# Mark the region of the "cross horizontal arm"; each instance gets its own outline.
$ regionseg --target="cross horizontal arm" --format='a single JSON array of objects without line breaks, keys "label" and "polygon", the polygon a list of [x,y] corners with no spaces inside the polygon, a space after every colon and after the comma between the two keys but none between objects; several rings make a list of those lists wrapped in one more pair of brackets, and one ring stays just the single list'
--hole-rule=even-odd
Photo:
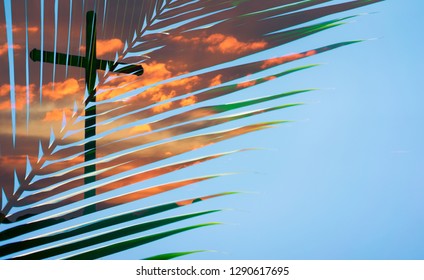
[{"label": "cross horizontal arm", "polygon": [[[84,57],[60,53],[57,53],[45,51],[41,52],[40,50],[34,48],[30,53],[30,57],[34,62],[37,61],[41,61],[41,55],[43,58],[43,62],[54,63],[58,64],[65,65],[67,64],[71,66],[82,67],[84,68],[86,66],[85,59]],[[56,61],[54,61],[54,57],[56,57]],[[68,57],[68,62],[67,60]]]},{"label": "cross horizontal arm", "polygon": [[[57,53],[46,51],[41,52],[41,51],[37,49],[33,49],[30,53],[30,58],[34,61],[41,61],[41,57],[43,57],[43,62],[60,64],[63,65],[68,65],[72,66],[86,68],[86,61],[85,57],[72,55],[69,54]],[[111,72],[118,73],[132,74],[135,75],[140,76],[143,74],[144,70],[141,65],[121,63],[114,63],[113,61],[103,60],[95,60],[96,69],[101,70],[106,70],[107,64]],[[56,56],[56,61],[53,60]]]}]

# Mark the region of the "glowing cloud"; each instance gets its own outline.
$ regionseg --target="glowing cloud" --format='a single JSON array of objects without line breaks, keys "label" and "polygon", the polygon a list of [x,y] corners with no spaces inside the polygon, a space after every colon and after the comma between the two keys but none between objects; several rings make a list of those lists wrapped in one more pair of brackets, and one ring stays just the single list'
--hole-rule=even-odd
[{"label": "glowing cloud", "polygon": [[[26,95],[27,93],[27,87],[23,85],[15,85],[15,87],[16,103],[14,107],[18,110],[22,110],[27,103]],[[10,86],[9,84],[5,84],[0,86],[0,110],[6,110],[11,108],[10,97]],[[34,95],[35,86],[36,85],[32,84],[29,87],[29,101],[30,103],[33,99]]]},{"label": "glowing cloud", "polygon": [[140,125],[133,128],[132,129],[130,132],[132,134],[136,134],[140,133],[149,132],[152,130],[150,126],[151,125],[145,124],[141,125]]},{"label": "glowing cloud", "polygon": [[172,74],[167,68],[164,63],[160,63],[152,62],[144,65],[145,70],[144,75],[140,77],[133,75],[124,75],[115,78],[109,82],[105,84],[100,86],[97,96],[98,96],[98,100],[104,100],[109,99],[139,88],[156,83],[163,80],[170,78]]},{"label": "glowing cloud", "polygon": [[[200,79],[197,75],[193,77],[187,78],[171,82],[166,84],[151,88],[142,94],[143,97],[148,98],[151,102],[156,103],[160,102],[165,101],[181,94],[181,92],[188,92],[192,89],[195,84],[199,83]],[[152,109],[155,113],[162,112],[171,107],[172,103],[168,102],[167,103],[161,104],[154,107]],[[183,102],[187,105],[182,105],[185,106],[196,103],[195,97],[192,98],[187,98],[184,102],[184,98],[181,102]]]},{"label": "glowing cloud", "polygon": [[263,49],[267,46],[267,42],[263,41],[245,42],[239,41],[236,37],[219,33],[210,35],[206,38],[197,38],[199,37],[191,38],[186,38],[182,36],[176,36],[172,40],[185,44],[197,45],[199,47],[206,49],[206,51],[213,53],[230,54],[242,54],[254,50],[259,50]]},{"label": "glowing cloud", "polygon": [[264,49],[267,45],[266,41],[248,42],[249,43],[239,41],[238,39],[232,36],[226,36],[222,34],[214,34],[206,38],[203,42],[209,45],[207,48],[208,51],[213,53],[232,54],[241,54],[248,51]]},{"label": "glowing cloud", "polygon": [[52,111],[47,112],[43,120],[44,121],[48,122],[51,121],[58,121],[62,120],[63,116],[63,112],[65,112],[65,115],[68,119],[72,114],[72,110],[68,108],[64,108],[66,109],[55,109]]},{"label": "glowing cloud", "polygon": [[303,53],[299,53],[291,54],[276,58],[272,58],[267,60],[261,65],[261,69],[265,69],[275,65],[279,65],[283,63],[285,63],[296,60],[302,58],[314,55],[318,52],[315,50],[311,50]]},{"label": "glowing cloud", "polygon": [[191,96],[187,98],[181,100],[180,104],[182,107],[191,105],[196,103],[197,99],[196,96]]},{"label": "glowing cloud", "polygon": [[237,84],[237,88],[245,88],[250,87],[256,84],[256,81],[255,80],[244,82]]},{"label": "glowing cloud", "polygon": [[[114,38],[113,39],[103,40],[97,40],[97,56],[101,56],[108,53],[114,53],[121,50],[123,48],[124,44],[120,39]],[[80,49],[81,51],[85,51],[86,47],[81,45]]]},{"label": "glowing cloud", "polygon": [[222,81],[221,80],[223,76],[224,75],[220,74],[216,76],[211,80],[210,85],[210,87],[216,86],[222,84]]},{"label": "glowing cloud", "polygon": [[10,47],[16,50],[19,50],[23,48],[19,45],[15,44],[12,46],[11,46],[6,43],[2,44],[4,45],[0,45],[0,56],[2,56],[2,55],[7,53],[9,47],[10,49]]},{"label": "glowing cloud", "polygon": [[43,85],[43,96],[44,96],[54,101],[59,100],[69,95],[75,95],[82,98],[83,97],[82,93],[84,92],[84,87],[83,83],[73,78],[71,78],[61,82],[55,82],[54,85],[51,81],[48,85]]},{"label": "glowing cloud", "polygon": [[[14,32],[18,32],[25,31],[25,27],[21,26],[13,25],[12,30]],[[29,33],[34,33],[39,31],[39,28],[36,26],[29,26],[27,29]],[[0,29],[5,29],[6,27],[6,25],[4,24],[2,25],[0,25]]]}]

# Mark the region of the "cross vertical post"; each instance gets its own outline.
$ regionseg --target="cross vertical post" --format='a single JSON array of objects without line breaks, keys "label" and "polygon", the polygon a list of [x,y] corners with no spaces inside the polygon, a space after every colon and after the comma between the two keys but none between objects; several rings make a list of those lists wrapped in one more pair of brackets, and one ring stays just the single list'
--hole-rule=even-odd
[{"label": "cross vertical post", "polygon": [[[85,57],[86,61],[85,74],[86,88],[88,95],[85,101],[85,140],[95,136],[96,132],[96,105],[89,106],[91,102],[96,102],[96,92],[95,85],[97,72],[96,65],[96,16],[93,10],[86,13],[86,53]],[[96,158],[96,140],[90,140],[84,144],[84,152],[85,150],[84,159],[86,163]],[[95,163],[84,167],[84,174],[95,172],[96,168]],[[88,184],[96,181],[96,175],[91,175],[84,178],[84,183]],[[95,190],[91,190],[84,193],[84,197],[85,199],[96,195]],[[95,207],[89,207],[85,209],[86,213],[90,213],[95,211]]]}]

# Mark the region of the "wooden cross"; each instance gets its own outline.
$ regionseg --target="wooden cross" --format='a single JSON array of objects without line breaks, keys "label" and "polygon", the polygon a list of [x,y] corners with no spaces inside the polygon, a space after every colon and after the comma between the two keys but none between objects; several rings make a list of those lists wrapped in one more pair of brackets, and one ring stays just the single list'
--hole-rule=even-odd
[{"label": "wooden cross", "polygon": [[[141,65],[118,63],[111,61],[97,59],[96,54],[96,15],[94,11],[88,11],[86,15],[86,53],[85,57],[45,51],[41,52],[40,50],[34,49],[30,52],[30,58],[34,61],[41,61],[51,63],[80,67],[85,68],[85,76],[86,88],[88,93],[88,97],[85,101],[85,140],[96,135],[96,106],[87,107],[90,102],[96,102],[96,92],[95,83],[97,70],[105,70],[108,66],[111,72],[120,73],[133,74],[138,76],[142,75],[144,71]],[[96,159],[96,140],[89,140],[84,146],[85,153],[84,158],[85,162]],[[95,164],[84,167],[84,174],[95,172],[96,168]],[[84,183],[87,184],[94,182],[96,178],[95,174],[84,178]],[[95,196],[95,190],[91,190],[84,193],[84,198]],[[95,207],[85,209],[86,213],[90,213],[95,211]]]}]

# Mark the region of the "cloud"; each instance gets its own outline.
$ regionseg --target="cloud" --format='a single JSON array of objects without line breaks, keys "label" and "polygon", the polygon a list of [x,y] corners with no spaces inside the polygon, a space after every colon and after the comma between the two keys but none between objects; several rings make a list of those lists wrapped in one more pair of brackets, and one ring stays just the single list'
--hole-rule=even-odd
[{"label": "cloud", "polygon": [[18,50],[22,49],[22,46],[18,45],[19,44],[14,44],[11,46],[7,43],[2,44],[4,45],[0,45],[0,56],[3,56],[1,55],[6,54],[9,48],[13,48],[14,50]]},{"label": "cloud", "polygon": [[[38,32],[39,28],[36,26],[31,26],[27,28],[27,29],[29,33],[33,33]],[[12,29],[13,32],[18,32],[25,31],[25,28],[23,27],[14,26]]]},{"label": "cloud", "polygon": [[35,26],[31,26],[33,27],[28,27],[28,32],[32,33],[37,32],[38,32],[39,28]]},{"label": "cloud", "polygon": [[150,125],[148,124],[142,124],[144,125],[139,125],[131,129],[130,133],[133,134],[137,134],[141,133],[150,132],[152,129]]},{"label": "cloud", "polygon": [[59,121],[63,119],[63,114],[65,113],[66,118],[69,118],[72,114],[73,113],[71,109],[67,108],[63,108],[65,109],[55,109],[46,113],[44,119],[42,120],[47,122],[54,121]]},{"label": "cloud", "polygon": [[[200,82],[200,78],[197,76],[186,78],[179,80],[173,81],[168,83],[151,88],[141,94],[141,97],[147,99],[152,103],[156,103],[165,101],[178,96],[188,93],[192,90],[194,86]],[[166,103],[160,104],[152,108],[153,112],[157,113],[162,112],[170,108],[173,102],[168,102]],[[183,98],[181,105],[183,106],[194,104],[196,101],[196,97],[191,97],[183,101]],[[182,104],[187,104],[183,105]]]},{"label": "cloud", "polygon": [[263,49],[267,46],[267,42],[263,41],[251,42],[241,42],[236,38],[232,36],[226,36],[222,34],[213,34],[204,40],[204,43],[208,44],[207,50],[212,53],[233,54],[240,54],[248,52],[254,50],[258,50]]},{"label": "cloud", "polygon": [[[167,94],[163,92],[159,92],[156,94],[152,96],[151,101],[155,102],[160,102],[165,101],[172,98],[176,96],[176,92],[177,91],[173,90]],[[156,113],[159,113],[164,111],[170,108],[172,103],[168,102],[156,106],[151,109]]]},{"label": "cloud", "polygon": [[181,100],[180,102],[180,106],[182,107],[191,105],[196,103],[197,101],[197,97],[195,96],[191,96]]},{"label": "cloud", "polygon": [[[26,168],[27,158],[28,156],[28,158],[33,165],[39,159],[37,158],[39,157],[28,154],[29,155],[21,154],[17,154],[15,155],[2,155],[0,158],[0,165],[2,169],[0,173],[2,175],[1,173],[5,173],[4,175],[12,175],[13,177],[13,170],[16,170],[18,174],[22,174]],[[3,171],[7,170],[10,172],[5,172]],[[30,151],[34,153],[36,152],[34,151]],[[34,146],[38,148],[36,145]],[[10,176],[9,179],[11,179]]]},{"label": "cloud", "polygon": [[145,71],[143,75],[139,77],[134,75],[120,75],[115,77],[110,81],[100,86],[97,95],[99,100],[104,100],[112,98],[128,92],[135,89],[162,81],[170,78],[172,75],[171,71],[168,70],[165,63],[152,62],[144,65]]},{"label": "cloud", "polygon": [[218,75],[214,77],[211,81],[209,86],[211,87],[216,86],[222,84],[222,80],[221,80],[223,76],[222,74],[218,74]]},{"label": "cloud", "polygon": [[[13,25],[12,30],[14,32],[18,32],[25,31],[25,28],[26,27],[22,26]],[[38,32],[39,29],[38,26],[29,26],[27,29],[29,33],[33,33]],[[0,29],[6,29],[6,25],[4,24],[2,25],[0,25]]]},{"label": "cloud", "polygon": [[[150,104],[162,102],[169,100],[177,96],[180,96],[185,94],[191,92],[194,86],[200,82],[200,78],[197,76],[185,78],[160,85],[150,88],[142,93],[140,95],[133,99],[133,101],[140,100],[148,100]],[[153,107],[152,111],[156,113],[160,113],[168,109],[170,109],[173,104],[172,102],[166,102]],[[181,106],[186,106],[196,103],[196,97],[190,97],[185,99],[181,100]]]},{"label": "cloud", "polygon": [[46,85],[43,85],[42,90],[43,96],[49,98],[49,99],[54,101],[59,100],[69,95],[73,95],[80,96],[82,100],[84,89],[84,84],[80,81],[77,80],[73,78],[71,78],[61,82],[54,82],[56,83],[51,82]]},{"label": "cloud", "polygon": [[[5,191],[11,193],[7,190],[13,190],[13,181],[14,171],[16,171],[20,180],[24,179],[20,176],[25,173],[26,167],[27,159],[27,155],[21,154],[15,155],[4,155],[0,156],[0,175],[2,186],[5,190]],[[33,163],[37,161],[37,157],[28,155],[30,162]],[[31,145],[36,146],[37,145]]]},{"label": "cloud", "polygon": [[[121,50],[123,48],[124,44],[120,39],[114,38],[113,39],[103,40],[97,40],[97,47],[96,45],[97,56],[101,56],[108,53],[114,53]],[[80,49],[83,53],[85,51],[86,47],[87,46],[81,46]]]},{"label": "cloud", "polygon": [[[15,92],[16,102],[14,107],[18,110],[22,110],[27,103],[27,87],[23,85],[15,85]],[[10,92],[11,88],[9,84],[5,84],[0,86],[0,110],[7,110],[11,108],[10,97]],[[29,87],[29,101],[30,103],[33,99],[34,95],[35,86],[36,85],[32,84]]]},{"label": "cloud", "polygon": [[196,45],[201,48],[203,48],[207,51],[211,53],[230,54],[241,54],[246,53],[252,51],[264,49],[268,43],[264,41],[245,42],[239,41],[236,37],[219,33],[215,33],[205,38],[196,37],[192,38],[186,38],[182,36],[176,36],[172,39],[178,42],[187,44]]},{"label": "cloud", "polygon": [[271,66],[280,65],[280,64],[290,62],[299,59],[317,54],[317,51],[315,50],[311,50],[306,52],[286,55],[281,57],[273,58],[267,60],[261,65],[261,69],[265,69],[271,67]]},{"label": "cloud", "polygon": [[[143,65],[145,69],[144,75],[140,77],[133,75],[121,75],[106,83],[100,86],[98,92],[98,100],[104,100],[112,98],[136,89],[153,84],[171,78],[173,75],[169,69],[167,68],[165,63],[152,62],[147,64]],[[143,93],[142,96],[151,95],[158,91],[158,88],[163,87],[163,85],[159,85],[149,89],[149,90]]]},{"label": "cloud", "polygon": [[256,82],[255,80],[250,80],[252,81],[248,81],[237,84],[237,88],[245,88],[253,86],[257,83]]}]

